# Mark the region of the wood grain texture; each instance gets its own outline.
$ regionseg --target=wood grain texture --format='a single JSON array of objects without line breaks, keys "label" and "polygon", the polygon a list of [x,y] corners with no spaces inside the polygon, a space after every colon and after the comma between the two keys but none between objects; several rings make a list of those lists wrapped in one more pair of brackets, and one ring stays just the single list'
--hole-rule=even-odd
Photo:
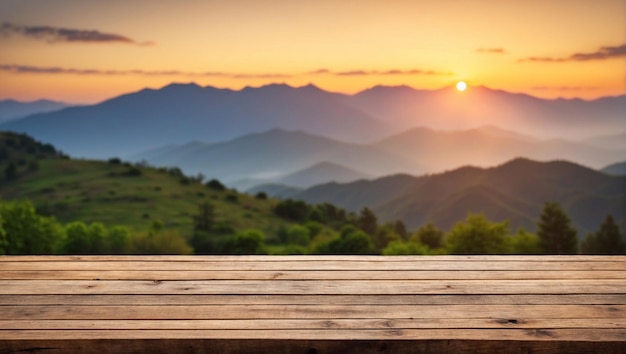
[{"label": "wood grain texture", "polygon": [[286,295],[290,294],[345,295],[359,294],[364,295],[425,294],[574,294],[588,293],[599,294],[626,294],[626,282],[622,279],[576,279],[567,281],[561,280],[391,280],[270,280],[212,280],[190,281],[123,281],[115,280],[107,281],[69,280],[0,280],[0,294],[166,294],[226,294],[243,295],[266,294]]},{"label": "wood grain texture", "polygon": [[493,295],[489,294],[471,295],[328,295],[274,295],[254,294],[252,295],[126,295],[0,295],[0,305],[70,305],[74,306],[103,305],[141,306],[146,305],[220,305],[224,304],[233,305],[316,305],[320,304],[353,305],[357,304],[362,305],[507,305],[511,306],[526,305],[626,305],[626,294],[577,294],[569,295],[565,294],[533,295]]},{"label": "wood grain texture", "polygon": [[254,260],[244,262],[234,261],[188,261],[184,262],[166,261],[151,261],[147,262],[135,261],[67,261],[45,262],[28,261],[18,262],[0,262],[0,271],[25,270],[79,270],[83,271],[138,270],[164,270],[187,271],[197,270],[210,271],[219,271],[236,270],[245,271],[264,270],[275,271],[296,270],[309,271],[336,270],[340,271],[357,270],[395,271],[444,270],[450,271],[469,270],[497,270],[508,271],[519,270],[523,271],[534,270],[540,271],[569,270],[603,270],[626,271],[626,262],[610,261],[579,262],[561,261],[460,261],[433,260],[429,261],[395,261],[391,262],[350,260],[302,261],[293,260],[277,261],[275,256],[266,261]]},{"label": "wood grain texture", "polygon": [[124,353],[131,354],[148,353],[159,354],[182,353],[191,354],[224,353],[273,354],[325,354],[348,353],[371,354],[389,353],[400,354],[442,353],[505,354],[547,354],[551,353],[566,354],[596,353],[609,354],[623,354],[626,350],[626,342],[545,341],[521,341],[499,340],[480,341],[470,340],[425,340],[421,341],[399,340],[351,340],[347,341],[331,340],[260,340],[242,339],[236,340],[212,339],[143,339],[121,340],[100,339],[68,341],[67,340],[12,340],[0,341],[0,352],[9,354],[24,353],[51,353],[82,354],[86,353],[115,354]]},{"label": "wood grain texture", "polygon": [[221,271],[199,270],[172,271],[164,270],[146,270],[142,271],[124,270],[73,271],[69,270],[8,270],[0,273],[0,280],[298,280],[506,280],[579,279],[624,279],[624,271],[618,270],[609,271],[601,270],[592,271],[586,270],[572,271],[538,270],[512,270],[508,271],[498,270],[485,270],[453,271],[425,270],[405,271],[401,270],[391,271],[367,270],[328,270],[314,271],[292,270],[275,271],[259,270],[227,270]]},{"label": "wood grain texture", "polygon": [[364,256],[14,256],[0,259],[0,352],[98,352],[103,354],[116,352],[193,353],[197,352],[304,353],[356,352],[361,353],[455,353],[462,352],[485,353],[624,353],[626,347],[626,257],[588,256],[406,256],[394,257]]}]

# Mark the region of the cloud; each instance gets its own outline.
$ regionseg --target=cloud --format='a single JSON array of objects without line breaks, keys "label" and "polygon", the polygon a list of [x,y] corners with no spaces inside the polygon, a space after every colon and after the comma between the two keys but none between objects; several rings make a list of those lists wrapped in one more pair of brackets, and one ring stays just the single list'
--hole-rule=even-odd
[{"label": "cloud", "polygon": [[566,57],[547,57],[543,56],[539,57],[530,57],[518,60],[521,62],[542,62],[549,63],[582,61],[603,60],[611,59],[615,58],[626,57],[626,44],[618,46],[603,46],[594,52],[580,53],[575,53]]},{"label": "cloud", "polygon": [[330,74],[331,72],[330,70],[322,68],[322,69],[315,70],[307,73],[309,75],[327,74]]},{"label": "cloud", "polygon": [[175,70],[111,70],[89,69],[83,69],[56,67],[44,67],[21,65],[0,65],[0,71],[22,74],[63,74],[86,75],[115,76],[133,75],[150,76],[185,76],[208,77],[226,77],[238,79],[282,79],[291,77],[294,75],[282,74],[274,74],[270,73],[266,74],[230,73],[222,72],[191,72]]},{"label": "cloud", "polygon": [[231,74],[227,75],[229,76],[236,79],[279,79],[292,78],[293,76],[294,75],[284,74],[277,74],[267,73],[265,74]]},{"label": "cloud", "polygon": [[412,70],[400,70],[394,69],[385,71],[371,70],[369,71],[365,70],[361,70],[343,71],[335,72],[324,69],[309,73],[312,74],[328,74],[338,76],[383,76],[406,75],[422,75],[445,76],[449,76],[454,74],[453,73],[430,70],[410,69]]},{"label": "cloud", "polygon": [[13,65],[5,64],[0,66],[0,71],[22,74],[62,74],[85,75],[118,76],[129,75],[152,76],[179,76],[202,77],[224,77],[236,79],[285,79],[302,76],[311,75],[323,75],[321,74],[340,76],[382,76],[405,75],[453,75],[453,73],[428,70],[417,70],[419,69],[407,70],[367,71],[361,70],[336,72],[325,69],[321,69],[301,74],[271,73],[262,73],[258,74],[250,73],[240,73],[218,72],[209,71],[207,72],[194,72],[174,70],[116,70],[84,69],[57,67],[44,67],[24,65]]},{"label": "cloud", "polygon": [[556,91],[576,91],[591,90],[596,89],[599,87],[591,86],[545,86],[541,85],[543,86],[532,86],[531,89],[534,90]]},{"label": "cloud", "polygon": [[478,48],[475,50],[477,53],[494,54],[505,54],[507,53],[505,49],[503,48]]},{"label": "cloud", "polygon": [[89,43],[118,43],[131,44],[141,46],[150,46],[156,43],[149,41],[140,42],[119,34],[105,33],[95,30],[85,30],[64,28],[60,27],[44,26],[24,26],[16,25],[5,21],[0,28],[0,33],[6,36],[19,35],[40,40],[44,40],[49,43],[69,42],[72,43],[76,42]]}]

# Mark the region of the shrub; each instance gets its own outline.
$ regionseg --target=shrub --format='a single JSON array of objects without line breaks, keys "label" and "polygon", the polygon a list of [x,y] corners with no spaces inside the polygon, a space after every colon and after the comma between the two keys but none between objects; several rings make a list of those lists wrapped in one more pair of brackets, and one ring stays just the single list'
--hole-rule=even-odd
[{"label": "shrub", "polygon": [[219,191],[223,191],[226,190],[226,186],[216,179],[212,179],[206,183],[205,185],[209,188]]}]

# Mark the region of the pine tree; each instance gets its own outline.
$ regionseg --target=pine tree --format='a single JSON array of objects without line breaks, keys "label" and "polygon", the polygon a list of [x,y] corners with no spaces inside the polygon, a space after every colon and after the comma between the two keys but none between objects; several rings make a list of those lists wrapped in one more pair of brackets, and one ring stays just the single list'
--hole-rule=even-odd
[{"label": "pine tree", "polygon": [[199,205],[199,211],[198,215],[194,216],[194,231],[208,232],[212,231],[215,221],[215,213],[213,205],[208,202],[205,202]]},{"label": "pine tree", "polygon": [[409,233],[408,232],[405,224],[401,220],[397,220],[394,224],[394,231],[401,237],[403,241],[407,241],[409,237]]},{"label": "pine tree", "polygon": [[373,212],[368,208],[366,207],[361,210],[360,215],[357,222],[360,229],[364,231],[367,235],[373,236],[376,234],[378,227],[377,218]]},{"label": "pine tree", "polygon": [[554,254],[558,255],[565,254],[577,254],[577,231],[570,226],[570,218],[563,212],[558,203],[554,202],[546,202],[538,224],[538,230],[537,234],[540,240],[540,245],[541,249],[544,254]]},{"label": "pine tree", "polygon": [[609,213],[597,233],[588,235],[582,245],[582,253],[587,254],[615,255],[616,254],[626,254],[626,245],[618,227],[613,218]]}]

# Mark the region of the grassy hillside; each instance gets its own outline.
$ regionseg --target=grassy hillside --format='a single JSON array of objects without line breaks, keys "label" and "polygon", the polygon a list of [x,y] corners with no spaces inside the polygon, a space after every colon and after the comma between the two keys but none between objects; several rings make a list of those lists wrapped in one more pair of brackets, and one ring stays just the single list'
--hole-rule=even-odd
[{"label": "grassy hillside", "polygon": [[[108,225],[125,225],[137,230],[147,229],[155,219],[163,222],[165,228],[177,228],[184,234],[192,231],[193,215],[197,213],[199,204],[209,202],[214,205],[219,223],[237,229],[255,228],[264,231],[268,237],[287,222],[275,216],[272,209],[276,202],[272,200],[260,199],[230,190],[217,190],[202,183],[196,178],[189,178],[182,175],[175,169],[160,169],[123,163],[118,160],[104,161],[76,160],[60,156],[52,146],[48,147],[14,134],[0,133],[0,151],[4,152],[0,164],[0,195],[4,200],[28,198],[35,204],[39,211],[56,217],[59,221],[66,222],[77,220],[88,222],[98,221]],[[9,165],[15,165],[15,176],[7,179],[6,172]]]}]

